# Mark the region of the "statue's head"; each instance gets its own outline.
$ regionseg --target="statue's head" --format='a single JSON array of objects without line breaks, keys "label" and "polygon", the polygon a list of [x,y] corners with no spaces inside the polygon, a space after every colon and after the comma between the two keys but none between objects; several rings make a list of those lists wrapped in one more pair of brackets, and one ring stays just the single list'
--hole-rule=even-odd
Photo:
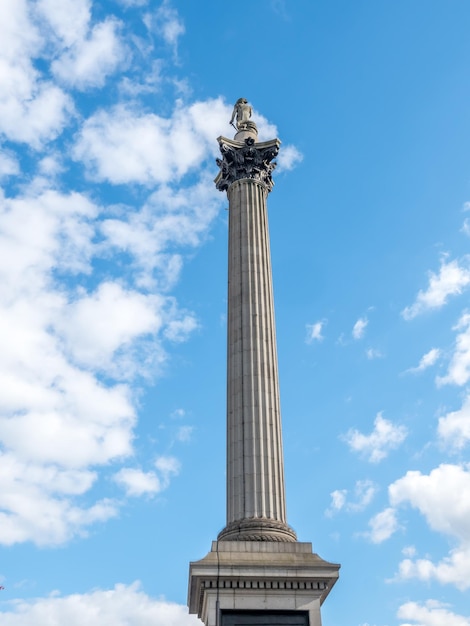
[{"label": "statue's head", "polygon": [[243,98],[240,98],[236,101],[236,105],[241,104],[246,104],[248,103],[247,99]]}]

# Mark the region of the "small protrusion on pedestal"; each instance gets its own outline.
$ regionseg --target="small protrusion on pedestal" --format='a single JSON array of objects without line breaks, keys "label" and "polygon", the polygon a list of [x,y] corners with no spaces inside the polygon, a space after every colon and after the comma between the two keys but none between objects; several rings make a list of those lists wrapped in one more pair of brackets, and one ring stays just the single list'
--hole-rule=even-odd
[{"label": "small protrusion on pedestal", "polygon": [[[250,119],[252,114],[252,107],[245,98],[239,98],[234,106],[230,123],[236,130],[237,132],[234,137],[235,141],[243,142],[248,138],[252,138],[256,143],[258,136],[258,132],[256,124]],[[233,123],[236,118],[236,124]]]},{"label": "small protrusion on pedestal", "polygon": [[248,121],[244,123],[244,126],[234,135],[234,140],[241,142],[245,142],[246,139],[251,138],[256,144],[258,136],[258,131],[255,123],[251,121]]}]

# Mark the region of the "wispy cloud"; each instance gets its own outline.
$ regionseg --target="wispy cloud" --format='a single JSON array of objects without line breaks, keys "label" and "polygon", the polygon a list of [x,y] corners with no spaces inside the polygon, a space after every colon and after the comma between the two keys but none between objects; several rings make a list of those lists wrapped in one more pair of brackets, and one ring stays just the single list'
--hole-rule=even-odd
[{"label": "wispy cloud", "polygon": [[325,326],[328,320],[321,320],[311,324],[306,324],[306,343],[310,344],[316,341],[321,342],[324,338],[322,333]]},{"label": "wispy cloud", "polygon": [[367,317],[360,317],[356,322],[353,327],[352,334],[353,338],[356,340],[363,338],[366,329],[368,325],[369,321]]},{"label": "wispy cloud", "polygon": [[410,368],[405,371],[412,373],[419,373],[427,369],[432,366],[437,362],[441,355],[441,350],[437,348],[433,348],[424,354],[420,360],[419,365],[413,368]]},{"label": "wispy cloud", "polygon": [[176,439],[181,442],[189,442],[191,439],[194,428],[193,426],[186,425],[184,426],[179,427],[176,435]]},{"label": "wispy cloud", "polygon": [[398,528],[398,523],[395,509],[391,507],[387,508],[370,519],[368,523],[370,530],[363,534],[372,542],[376,544],[381,543],[389,538],[393,534],[395,533]]},{"label": "wispy cloud", "polygon": [[470,313],[464,313],[454,327],[454,330],[460,331],[457,335],[455,342],[455,348],[445,376],[435,378],[438,386],[446,384],[452,384],[461,386],[467,383],[470,378]]},{"label": "wispy cloud", "polygon": [[445,257],[441,262],[441,266],[438,274],[431,272],[429,275],[429,284],[427,289],[419,291],[414,303],[403,310],[402,315],[405,320],[410,320],[423,313],[429,310],[441,308],[447,301],[450,296],[461,294],[470,283],[470,271],[468,268],[470,260],[470,256],[466,256],[461,259],[446,262]]},{"label": "wispy cloud", "polygon": [[368,360],[372,360],[376,359],[383,358],[383,354],[379,349],[370,347],[366,351],[366,356]]},{"label": "wispy cloud", "polygon": [[355,429],[350,430],[342,437],[346,442],[352,451],[357,452],[368,459],[371,463],[377,463],[384,459],[391,450],[398,448],[405,439],[407,435],[407,429],[402,425],[396,425],[382,417],[382,413],[378,413],[374,421],[374,429],[370,434],[366,435]]},{"label": "wispy cloud", "polygon": [[164,0],[163,2],[154,13],[147,13],[144,18],[144,23],[150,31],[159,34],[168,45],[172,48],[174,57],[176,60],[178,55],[178,41],[185,31],[185,26],[178,13],[171,5],[168,0]]},{"label": "wispy cloud", "polygon": [[330,506],[325,512],[328,518],[342,510],[354,513],[364,510],[370,503],[377,492],[378,488],[371,480],[360,480],[356,482],[353,493],[349,494],[347,489],[331,491],[331,502]]},{"label": "wispy cloud", "polygon": [[449,446],[455,450],[460,450],[470,443],[470,395],[467,395],[463,402],[461,408],[456,411],[452,411],[439,418],[438,425],[438,435],[441,441],[444,445]]},{"label": "wispy cloud", "polygon": [[405,626],[470,626],[470,618],[456,614],[449,610],[449,605],[436,600],[428,600],[423,603],[413,602],[408,602],[400,606],[396,616],[401,620],[411,621],[415,624],[402,625]]},{"label": "wispy cloud", "polygon": [[282,19],[286,20],[286,21],[291,19],[287,11],[286,4],[285,0],[271,0],[271,6],[274,12],[279,15]]},{"label": "wispy cloud", "polygon": [[303,155],[296,147],[291,145],[287,145],[284,149],[280,151],[277,161],[278,167],[277,172],[288,171],[294,169],[303,159]]},{"label": "wispy cloud", "polygon": [[145,495],[155,495],[169,487],[171,477],[176,476],[180,470],[180,465],[177,459],[173,457],[162,456],[157,458],[154,464],[156,470],[146,472],[136,468],[123,468],[114,475],[114,480],[118,484],[126,491],[126,495],[137,497]]}]

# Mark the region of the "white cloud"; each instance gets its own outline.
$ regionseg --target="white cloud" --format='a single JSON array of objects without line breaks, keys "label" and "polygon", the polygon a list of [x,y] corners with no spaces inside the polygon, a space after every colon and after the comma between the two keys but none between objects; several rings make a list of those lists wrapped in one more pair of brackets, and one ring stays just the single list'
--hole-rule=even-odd
[{"label": "white cloud", "polygon": [[407,435],[407,429],[401,425],[395,425],[390,421],[383,418],[382,413],[379,412],[374,421],[374,429],[368,436],[355,429],[349,430],[344,439],[353,452],[358,452],[368,458],[369,461],[376,463],[384,459],[391,450],[398,448],[400,444],[404,441]]},{"label": "white cloud", "polygon": [[325,338],[322,333],[323,329],[326,324],[326,320],[321,320],[312,324],[306,324],[306,328],[307,334],[306,339],[306,343],[309,344],[315,341],[321,341]]},{"label": "white cloud", "polygon": [[432,366],[435,364],[441,355],[441,350],[437,348],[432,348],[426,353],[421,358],[419,363],[416,367],[408,369],[407,372],[414,373],[419,373]]},{"label": "white cloud", "polygon": [[42,158],[38,163],[38,171],[48,179],[51,179],[55,176],[63,171],[64,169],[61,163],[60,155],[50,154]]},{"label": "white cloud", "polygon": [[446,384],[465,385],[470,378],[470,314],[466,313],[462,315],[454,329],[460,331],[457,335],[455,343],[455,349],[450,362],[446,376],[436,378],[436,384],[441,385]]},{"label": "white cloud", "polygon": [[60,39],[64,46],[68,48],[81,41],[85,38],[88,32],[91,18],[91,0],[37,0],[36,8],[41,16],[46,19],[56,36]]},{"label": "white cloud", "polygon": [[450,412],[446,415],[439,418],[438,427],[438,435],[443,443],[452,447],[457,450],[463,449],[470,441],[470,396],[467,395],[460,409],[456,411]]},{"label": "white cloud", "polygon": [[23,96],[18,93],[19,89],[16,77],[10,72],[6,79],[16,86],[11,88],[7,86],[0,96],[0,131],[11,141],[28,143],[34,148],[40,148],[42,143],[55,139],[62,130],[73,109],[72,100],[60,89],[51,83],[45,82],[33,84],[27,88],[27,95]]},{"label": "white cloud", "polygon": [[402,549],[402,553],[403,555],[408,557],[412,557],[416,555],[416,550],[415,546],[409,545],[411,546],[406,546]]},{"label": "white cloud", "polygon": [[348,500],[348,489],[336,490],[331,493],[331,505],[326,511],[326,516],[331,516],[335,513],[343,509],[348,512],[354,512],[352,513],[363,511],[370,503],[377,492],[377,487],[371,480],[358,480],[355,485],[354,491],[352,495],[353,500]]},{"label": "white cloud", "polygon": [[343,509],[346,503],[348,490],[344,489],[342,490],[336,490],[330,493],[331,498],[331,502],[330,506],[326,511],[326,516],[331,516],[335,513]]},{"label": "white cloud", "polygon": [[87,470],[67,470],[55,464],[42,464],[29,461],[23,463],[14,453],[1,453],[0,458],[0,522],[2,528],[1,541],[2,545],[11,545],[33,539],[37,545],[51,545],[63,543],[76,535],[85,535],[87,526],[99,522],[103,522],[117,514],[116,506],[109,500],[103,499],[88,507],[74,506],[72,496],[83,495],[93,484],[97,475]]},{"label": "white cloud", "polygon": [[19,172],[19,166],[18,162],[16,158],[10,154],[4,151],[0,153],[0,180],[5,177],[18,174]]},{"label": "white cloud", "polygon": [[361,339],[364,336],[365,330],[368,324],[368,319],[365,317],[361,318],[359,318],[354,325],[352,332],[352,335],[355,340]]},{"label": "white cloud", "polygon": [[[86,532],[87,526],[117,514],[116,504],[106,500],[87,502],[92,485],[99,479],[99,466],[121,463],[134,452],[132,444],[136,420],[135,399],[128,384],[129,378],[137,373],[153,373],[155,358],[164,359],[162,344],[165,333],[173,340],[182,340],[193,328],[190,314],[180,312],[174,298],[166,295],[148,295],[133,284],[134,270],[129,269],[130,286],[112,281],[108,276],[101,283],[99,273],[94,274],[93,288],[70,288],[70,278],[87,278],[94,260],[112,249],[117,260],[124,249],[106,239],[95,243],[99,229],[100,208],[78,193],[63,194],[48,188],[44,178],[24,188],[22,195],[14,198],[0,197],[0,278],[2,285],[0,296],[0,386],[0,439],[4,452],[0,459],[1,473],[5,481],[0,491],[2,532],[0,542],[9,544],[21,541],[33,541],[40,545],[61,543]],[[161,461],[156,473],[162,485],[166,485],[177,468]],[[177,243],[177,235],[169,232],[161,246]],[[209,222],[196,228],[199,237]],[[99,378],[106,373],[106,386]]]},{"label": "white cloud", "polygon": [[462,225],[461,230],[465,235],[470,236],[470,218],[465,218],[465,219]]},{"label": "white cloud", "polygon": [[104,85],[107,76],[113,73],[125,57],[125,50],[117,34],[120,24],[116,20],[110,19],[93,27],[88,38],[63,54],[60,58],[52,63],[52,71],[67,85],[82,89],[90,87],[99,87]]},{"label": "white cloud", "polygon": [[467,590],[470,586],[470,546],[465,543],[460,546],[450,551],[449,555],[436,563],[427,558],[414,560],[406,559],[400,562],[397,578],[401,580],[416,579],[424,581],[430,581],[435,580],[442,584],[451,584],[461,590]]},{"label": "white cloud", "polygon": [[[462,226],[461,231],[468,236],[470,236],[470,218],[465,218],[465,219]],[[470,202],[465,202],[462,208],[462,212],[466,212],[470,211]]]},{"label": "white cloud", "polygon": [[[165,299],[158,296],[142,294],[134,290],[127,290],[117,283],[107,281],[100,284],[94,293],[84,295],[63,308],[61,319],[57,326],[60,330],[68,350],[74,360],[82,365],[104,370],[126,378],[134,376],[133,368],[138,365],[127,350],[132,350],[136,340],[142,336],[155,337],[163,325],[164,308],[166,303]],[[169,325],[174,324],[178,320],[170,320]]]},{"label": "white cloud", "polygon": [[145,472],[139,469],[133,468],[123,468],[115,474],[114,479],[120,486],[124,488],[128,496],[140,496],[148,494],[158,494],[163,488],[161,481],[155,472]]},{"label": "white cloud", "polygon": [[370,519],[368,524],[371,530],[364,534],[373,543],[381,543],[389,538],[398,528],[398,524],[396,516],[396,512],[394,508],[390,507],[387,508]]},{"label": "white cloud", "polygon": [[411,620],[415,624],[401,624],[401,626],[470,626],[470,618],[455,614],[449,610],[447,605],[435,600],[428,600],[423,604],[412,602],[408,602],[400,606],[397,615],[399,619]]},{"label": "white cloud", "polygon": [[432,529],[470,542],[470,526],[467,522],[470,518],[470,472],[468,467],[449,464],[442,464],[427,475],[417,471],[408,471],[406,475],[389,486],[390,503],[394,506],[406,503],[419,510],[424,516]]},{"label": "white cloud", "polygon": [[378,349],[374,348],[368,348],[366,351],[366,355],[367,359],[372,360],[376,359],[381,358],[383,357],[383,353]]},{"label": "white cloud", "polygon": [[136,182],[146,184],[175,182],[188,172],[201,167],[207,158],[216,156],[217,146],[214,138],[221,134],[229,119],[230,109],[219,99],[202,102],[197,102],[189,106],[178,105],[171,118],[164,118],[154,114],[137,113],[121,105],[109,110],[101,110],[86,120],[78,136],[74,152],[75,158],[84,162],[89,172],[94,178],[117,184]]},{"label": "white cloud", "polygon": [[114,479],[126,492],[127,496],[155,495],[168,488],[171,478],[178,475],[180,471],[180,463],[175,457],[161,456],[156,459],[154,464],[156,471],[145,472],[140,469],[134,468],[123,468],[114,475]]},{"label": "white cloud", "polygon": [[32,20],[30,12],[31,5],[24,0],[4,0],[0,5],[0,133],[12,141],[25,142],[38,149],[44,142],[53,139],[60,133],[73,110],[73,106],[71,98],[50,81],[42,80],[40,74],[33,64],[33,60],[42,54],[44,42]]},{"label": "white cloud", "polygon": [[[83,161],[92,178],[118,184],[137,182],[148,185],[158,183],[165,185],[178,181],[187,173],[201,167],[217,155],[217,144],[214,138],[226,134],[231,108],[220,98],[196,102],[187,106],[178,101],[171,117],[165,118],[153,113],[144,113],[122,105],[106,110],[99,111],[87,119],[78,135],[73,153],[76,160]],[[276,137],[277,129],[261,115],[256,115],[260,139]],[[279,165],[294,167],[296,150],[292,145],[281,149]],[[213,165],[210,161],[210,184],[213,191]]]},{"label": "white cloud", "polygon": [[178,429],[176,437],[178,441],[183,442],[189,442],[191,439],[192,434],[194,429],[194,427],[190,426],[182,426],[178,428]]},{"label": "white cloud", "polygon": [[174,457],[168,456],[159,456],[155,462],[155,466],[162,475],[164,482],[169,481],[170,477],[179,473],[180,469],[180,464],[178,460]]},{"label": "white cloud", "polygon": [[189,314],[180,319],[172,319],[167,325],[164,334],[166,338],[174,342],[186,341],[188,337],[194,330],[198,328],[198,324],[195,318]]},{"label": "white cloud", "polygon": [[[132,266],[138,274],[136,279],[139,286],[155,289],[156,283],[161,290],[167,290],[173,286],[177,280],[182,266],[182,256],[175,252],[175,245],[195,247],[202,242],[219,208],[221,198],[214,190],[212,181],[204,174],[197,183],[189,187],[181,187],[176,190],[165,185],[154,192],[142,209],[129,215],[103,220],[101,230],[109,245],[118,250],[125,250],[131,257]],[[187,315],[178,317],[178,323],[167,329],[167,335],[170,340],[177,340],[198,326],[193,318]],[[172,252],[167,251],[171,246]]]},{"label": "white cloud", "polygon": [[[112,18],[94,22],[91,0],[3,0],[0,4],[0,137],[41,150],[72,122],[78,125],[74,154],[97,180],[113,184],[144,183],[154,191],[141,206],[103,207],[77,192],[63,193],[57,189],[66,166],[73,137],[60,144],[46,147],[36,158],[38,176],[30,183],[25,177],[14,198],[0,193],[0,449],[0,543],[9,545],[29,541],[41,545],[57,545],[86,534],[90,526],[118,514],[120,503],[93,494],[106,489],[105,473],[119,476],[128,495],[151,494],[167,487],[180,468],[176,458],[160,457],[149,471],[132,469],[140,462],[133,459],[139,390],[134,377],[155,375],[158,365],[165,360],[168,342],[183,341],[198,327],[194,314],[181,310],[169,292],[179,278],[186,248],[201,245],[223,199],[213,187],[213,158],[217,150],[216,137],[227,130],[230,109],[221,98],[186,105],[179,101],[171,118],[143,113],[136,104],[100,110],[84,122],[76,113],[72,97],[55,83],[78,89],[102,86],[108,76],[130,60],[123,34],[125,25]],[[165,1],[155,13],[154,29],[174,50],[184,29],[176,11]],[[31,158],[9,152],[0,152],[0,178],[20,174],[20,164]],[[180,426],[175,438],[188,441],[192,426]],[[274,128],[260,116],[260,135]],[[286,162],[292,164],[297,157],[293,149],[286,150]],[[160,67],[156,61],[152,85],[158,82]],[[132,80],[145,82],[140,71],[131,73]],[[140,0],[127,0],[127,5],[141,5]],[[195,176],[180,185],[187,173]],[[97,197],[101,190],[95,186],[91,192]],[[41,623],[33,618],[25,623]]]},{"label": "white cloud", "polygon": [[29,600],[20,599],[11,601],[9,609],[4,606],[0,612],[0,620],[3,626],[49,626],[53,623],[71,626],[80,626],[84,624],[88,626],[152,626],[196,626],[200,623],[197,617],[189,615],[186,607],[160,599],[156,600],[142,591],[138,581],[130,585],[116,584],[112,590],[94,590],[84,594],[75,594],[67,596],[58,596],[54,594],[48,597]]},{"label": "white cloud", "polygon": [[355,501],[348,503],[348,510],[356,512],[364,510],[370,503],[377,492],[377,487],[372,481],[368,480],[360,480],[356,482],[355,489]]},{"label": "white cloud", "polygon": [[170,484],[171,479],[179,474],[180,470],[180,463],[175,457],[169,456],[160,456],[155,460],[154,465],[156,471],[144,472],[142,469],[125,467],[120,470],[114,475],[114,479],[126,492],[127,496],[155,495],[168,488]]},{"label": "white cloud", "polygon": [[135,98],[142,94],[156,94],[160,89],[165,78],[164,69],[164,64],[162,59],[153,59],[148,68],[143,75],[136,77],[123,76],[118,85],[120,93],[126,97],[130,96]]},{"label": "white cloud", "polygon": [[[134,409],[127,397],[128,391],[125,387],[106,388],[100,385],[93,376],[70,367],[63,361],[44,360],[44,368],[51,365],[53,369],[41,377],[34,370],[29,372],[30,380],[26,379],[27,373],[20,371],[10,377],[2,375],[2,383],[12,383],[6,399],[2,401],[5,416],[0,419],[0,438],[5,448],[13,452],[17,458],[32,462],[57,465],[64,468],[82,468],[91,465],[104,464],[132,453],[132,433],[135,422]],[[35,396],[23,399],[21,394],[30,387]],[[62,364],[64,370],[62,376],[58,372],[57,367]],[[22,374],[27,382],[21,379]]]},{"label": "white cloud", "polygon": [[291,145],[287,145],[282,147],[277,158],[278,167],[277,172],[289,171],[293,169],[303,160],[303,156],[300,152],[296,147]]},{"label": "white cloud", "polygon": [[466,256],[459,260],[455,260],[446,262],[445,258],[441,261],[441,265],[438,275],[430,271],[429,278],[429,285],[426,291],[420,290],[413,304],[402,311],[402,315],[405,320],[410,320],[422,313],[428,310],[439,308],[443,306],[451,295],[459,295],[470,283],[470,271],[468,267],[470,257]]},{"label": "white cloud", "polygon": [[470,472],[468,466],[442,464],[426,475],[418,471],[409,471],[406,475],[389,486],[389,496],[392,507],[408,503],[422,514],[431,529],[447,535],[457,540],[459,545],[439,562],[435,563],[429,559],[405,559],[400,563],[398,577],[402,579],[417,578],[423,580],[435,580],[444,584],[452,584],[461,590],[470,587],[470,526],[468,522],[470,518]]},{"label": "white cloud", "polygon": [[30,56],[38,53],[41,48],[43,41],[38,29],[31,20],[30,11],[30,6],[27,0],[5,0],[0,4],[0,8],[1,58],[11,60],[16,58],[21,63]]},{"label": "white cloud", "polygon": [[83,89],[102,86],[107,76],[114,72],[125,56],[125,48],[117,35],[121,25],[115,18],[109,18],[94,25],[91,24],[91,0],[39,0],[37,7],[42,17],[46,19],[55,34],[56,57],[51,66],[52,73],[64,83],[75,88]]},{"label": "white cloud", "polygon": [[147,4],[149,0],[118,0],[119,3],[127,7],[139,6],[143,6]]},{"label": "white cloud", "polygon": [[144,18],[144,23],[151,32],[154,32],[161,36],[166,43],[173,48],[174,54],[176,58],[177,52],[178,40],[180,36],[184,34],[185,28],[183,23],[179,16],[177,11],[173,8],[168,0],[164,0],[158,9],[153,13],[148,13]]}]

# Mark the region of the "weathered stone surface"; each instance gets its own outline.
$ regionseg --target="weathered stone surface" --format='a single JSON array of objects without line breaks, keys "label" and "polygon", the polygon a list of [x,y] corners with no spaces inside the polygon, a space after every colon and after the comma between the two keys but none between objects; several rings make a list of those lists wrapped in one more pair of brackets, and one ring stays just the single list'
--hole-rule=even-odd
[{"label": "weathered stone surface", "polygon": [[286,513],[279,388],[269,236],[266,205],[267,187],[258,180],[246,178],[233,182],[228,189],[229,207],[229,250],[227,398],[227,525],[218,538],[234,540],[295,541],[295,533],[287,526]]},{"label": "weathered stone surface", "polygon": [[255,143],[255,136],[248,130],[237,133],[236,138],[244,141],[236,141],[222,137],[218,138],[219,146],[222,158],[215,159],[221,170],[215,180],[216,188],[221,191],[227,191],[233,182],[243,179],[254,179],[264,184],[269,192],[273,186],[272,173],[276,166],[272,161],[277,155],[279,151],[280,141],[276,139],[267,142]]},{"label": "weathered stone surface", "polygon": [[197,613],[206,626],[216,626],[217,610],[260,610],[273,611],[278,610],[309,611],[310,626],[321,626],[320,607],[338,578],[339,565],[327,562],[312,552],[311,543],[277,543],[220,541],[213,542],[211,552],[203,559],[190,564],[190,585],[188,599],[190,613]]}]

